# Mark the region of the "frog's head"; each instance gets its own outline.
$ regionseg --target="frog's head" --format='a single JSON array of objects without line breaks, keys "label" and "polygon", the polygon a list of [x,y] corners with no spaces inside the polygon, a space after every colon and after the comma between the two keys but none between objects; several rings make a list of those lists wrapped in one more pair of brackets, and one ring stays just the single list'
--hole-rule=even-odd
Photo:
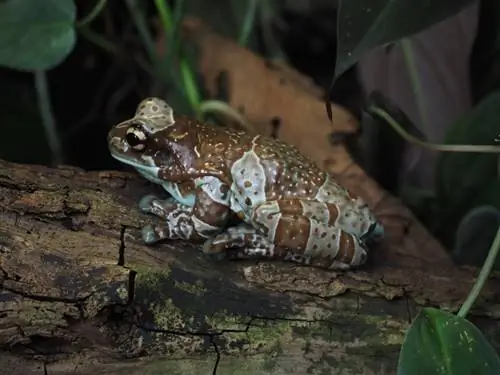
[{"label": "frog's head", "polygon": [[108,135],[108,145],[111,155],[116,159],[135,168],[139,173],[151,181],[159,183],[158,176],[159,167],[167,165],[171,154],[165,148],[162,135],[165,131],[175,123],[172,108],[163,100],[156,98],[147,98],[140,103],[133,118],[116,125],[110,131]]}]

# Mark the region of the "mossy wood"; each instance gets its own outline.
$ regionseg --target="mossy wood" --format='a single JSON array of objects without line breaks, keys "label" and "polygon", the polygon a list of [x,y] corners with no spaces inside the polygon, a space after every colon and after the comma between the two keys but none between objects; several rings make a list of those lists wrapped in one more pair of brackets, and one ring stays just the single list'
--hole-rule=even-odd
[{"label": "mossy wood", "polygon": [[[394,374],[401,343],[419,305],[441,306],[456,310],[471,288],[476,270],[457,268],[443,261],[443,254],[436,254],[437,262],[407,259],[404,266],[378,256],[371,264],[356,272],[332,272],[279,262],[214,262],[203,258],[198,248],[185,243],[170,242],[156,247],[145,247],[140,240],[140,226],[154,218],[138,213],[138,198],[157,189],[134,174],[114,172],[85,172],[75,168],[52,169],[39,166],[27,166],[0,161],[0,284],[0,365],[3,373],[11,375],[32,374],[141,374]],[[471,317],[498,349],[499,278],[493,276]],[[411,227],[422,243],[432,240],[416,221]],[[428,264],[425,268],[410,265]],[[423,249],[422,256],[430,257]]]}]

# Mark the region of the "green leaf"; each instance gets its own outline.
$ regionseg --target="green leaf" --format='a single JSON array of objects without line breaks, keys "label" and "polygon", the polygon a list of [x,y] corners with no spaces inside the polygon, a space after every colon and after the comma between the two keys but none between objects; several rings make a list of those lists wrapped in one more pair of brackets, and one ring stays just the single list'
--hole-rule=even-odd
[{"label": "green leaf", "polygon": [[479,4],[480,12],[476,38],[471,56],[471,81],[473,88],[474,99],[478,100],[494,89],[500,87],[500,2],[497,0],[481,0]]},{"label": "green leaf", "polygon": [[496,375],[500,373],[500,359],[493,348],[479,330],[467,320],[452,314],[433,308],[423,308],[408,331],[400,353],[398,368],[398,375],[415,375],[420,374],[431,375],[435,374],[443,375],[447,374],[460,375]]},{"label": "green leaf", "polygon": [[419,1],[411,0],[339,0],[338,19],[338,46],[335,73],[335,79],[361,58],[364,53],[378,46],[393,42],[416,33],[444,19],[457,13],[473,0],[442,0],[438,1],[426,0]]},{"label": "green leaf", "polygon": [[[481,268],[485,261],[500,225],[500,210],[492,206],[482,205],[471,209],[462,219],[457,230],[452,254],[455,261],[461,264],[475,265]],[[498,269],[500,262],[497,258],[495,266]],[[498,193],[500,187],[497,187],[496,191],[497,195]]]},{"label": "green leaf", "polygon": [[[500,196],[498,192],[499,182],[498,173],[498,154],[448,152],[441,153],[436,166],[438,199],[442,207],[442,221],[459,220],[466,212],[479,205],[492,205],[500,210]],[[473,110],[453,124],[445,138],[445,143],[450,144],[494,145],[498,130],[498,120],[500,116],[500,90],[491,94],[480,102]]]},{"label": "green leaf", "polygon": [[76,8],[73,0],[8,0],[0,2],[0,65],[14,69],[30,71],[51,69],[61,63],[73,49],[76,40],[74,25],[76,14]]},{"label": "green leaf", "polygon": [[[361,151],[353,154],[356,160],[368,173],[379,181],[387,189],[393,192],[398,191],[404,150],[406,142],[388,123],[377,115],[372,113],[373,109],[377,108],[382,110],[392,117],[400,126],[405,131],[421,139],[426,140],[425,135],[421,133],[404,112],[389,98],[379,91],[375,90],[369,94],[363,115],[361,125],[361,134],[358,138],[359,150]],[[386,152],[389,148],[391,152]]]}]

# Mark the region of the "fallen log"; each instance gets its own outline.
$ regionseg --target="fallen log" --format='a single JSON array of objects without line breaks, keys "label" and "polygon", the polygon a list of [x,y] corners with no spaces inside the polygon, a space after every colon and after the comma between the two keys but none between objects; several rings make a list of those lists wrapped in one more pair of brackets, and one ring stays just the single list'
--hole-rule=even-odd
[{"label": "fallen log", "polygon": [[[387,225],[388,240],[372,252],[372,263],[353,272],[334,272],[280,262],[234,261],[216,262],[203,258],[198,247],[182,242],[170,241],[154,247],[144,246],[140,238],[140,226],[158,219],[140,213],[136,204],[142,195],[154,192],[157,188],[134,174],[115,172],[87,172],[71,167],[52,168],[17,164],[0,161],[0,363],[5,374],[86,374],[153,373],[176,374],[394,374],[405,333],[420,306],[436,306],[456,311],[470,290],[477,270],[454,266],[438,244],[397,200],[384,193],[376,211]],[[499,278],[494,274],[470,315],[498,350]],[[404,220],[383,216],[388,211],[400,213]]]}]

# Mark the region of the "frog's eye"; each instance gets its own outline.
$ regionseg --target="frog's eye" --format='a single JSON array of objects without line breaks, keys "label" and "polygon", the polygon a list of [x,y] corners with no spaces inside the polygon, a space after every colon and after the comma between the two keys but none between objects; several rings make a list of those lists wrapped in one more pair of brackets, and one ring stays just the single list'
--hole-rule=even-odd
[{"label": "frog's eye", "polygon": [[127,142],[134,150],[139,151],[144,151],[146,148],[146,144],[147,138],[145,133],[141,130],[134,127],[132,127],[127,130],[126,135],[126,140]]}]

